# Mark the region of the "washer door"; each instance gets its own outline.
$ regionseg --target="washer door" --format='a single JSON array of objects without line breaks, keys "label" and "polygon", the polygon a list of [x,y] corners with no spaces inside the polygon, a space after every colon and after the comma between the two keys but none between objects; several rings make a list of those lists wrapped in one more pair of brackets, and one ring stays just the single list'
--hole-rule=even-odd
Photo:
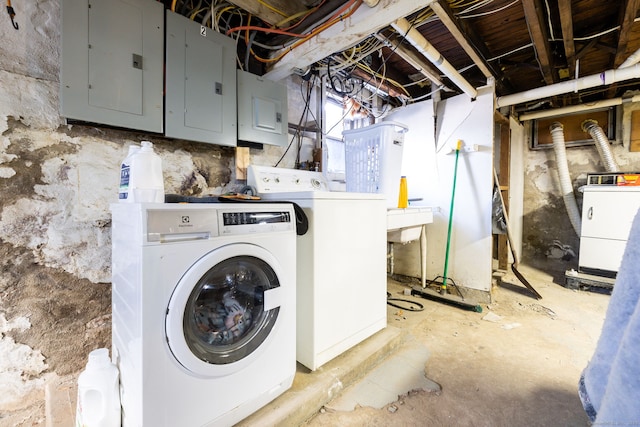
[{"label": "washer door", "polygon": [[169,348],[178,362],[191,372],[205,376],[216,376],[225,375],[238,371],[256,359],[277,328],[281,301],[280,266],[271,254],[258,246],[247,244],[234,244],[218,248],[198,260],[181,278],[170,299],[166,316],[166,331]]}]

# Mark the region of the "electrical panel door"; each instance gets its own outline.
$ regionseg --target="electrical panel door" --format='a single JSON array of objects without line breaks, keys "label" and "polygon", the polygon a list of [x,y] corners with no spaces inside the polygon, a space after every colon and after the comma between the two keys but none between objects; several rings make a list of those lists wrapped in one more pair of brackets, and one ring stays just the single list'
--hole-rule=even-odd
[{"label": "electrical panel door", "polygon": [[250,73],[238,70],[237,75],[238,115],[238,140],[257,143],[286,146],[288,138],[288,118],[287,89],[285,85],[271,81]]},{"label": "electrical panel door", "polygon": [[61,115],[67,118],[154,132],[163,132],[163,40],[164,28],[162,3],[143,0],[62,0],[62,59],[60,97]]},{"label": "electrical panel door", "polygon": [[183,16],[167,10],[166,15],[166,61],[165,134],[170,137],[229,146],[235,146],[237,141],[236,128],[236,101],[235,42],[231,39]]}]

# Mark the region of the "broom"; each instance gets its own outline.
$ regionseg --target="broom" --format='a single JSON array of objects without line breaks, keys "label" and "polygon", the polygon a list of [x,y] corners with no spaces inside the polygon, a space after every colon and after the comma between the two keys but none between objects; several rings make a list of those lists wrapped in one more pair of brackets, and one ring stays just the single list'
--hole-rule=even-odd
[{"label": "broom", "polygon": [[462,141],[458,139],[455,151],[454,175],[452,193],[449,214],[447,237],[443,278],[439,293],[427,288],[424,289],[415,287],[411,290],[412,295],[416,295],[428,299],[440,302],[476,312],[482,312],[482,307],[475,303],[465,301],[464,298],[449,294],[447,290],[448,272],[448,266],[452,229],[452,225],[456,187],[458,162],[459,158],[459,153],[462,145]]}]

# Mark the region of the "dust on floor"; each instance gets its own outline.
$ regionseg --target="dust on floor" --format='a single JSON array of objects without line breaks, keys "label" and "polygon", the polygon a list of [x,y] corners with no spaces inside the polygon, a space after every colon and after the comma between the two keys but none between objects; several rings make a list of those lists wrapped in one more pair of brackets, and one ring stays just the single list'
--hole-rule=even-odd
[{"label": "dust on floor", "polygon": [[[502,285],[495,288],[493,302],[483,306],[483,313],[466,311],[423,299],[425,311],[411,312],[389,307],[389,321],[391,325],[409,328],[413,338],[427,347],[431,355],[425,365],[425,376],[442,386],[441,392],[409,391],[381,409],[361,407],[345,412],[325,408],[307,423],[307,427],[346,426],[588,426],[588,421],[577,394],[578,379],[594,350],[599,336],[609,299],[606,294],[569,290],[555,283],[549,274],[521,265],[520,270],[544,298],[535,300],[511,273],[504,277]],[[405,286],[390,280],[388,292],[400,296]]]}]

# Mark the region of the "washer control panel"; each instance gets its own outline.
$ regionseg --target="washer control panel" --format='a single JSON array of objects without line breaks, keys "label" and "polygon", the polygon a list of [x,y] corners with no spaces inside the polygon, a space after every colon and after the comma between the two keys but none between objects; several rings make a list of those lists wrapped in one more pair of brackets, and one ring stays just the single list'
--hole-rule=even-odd
[{"label": "washer control panel", "polygon": [[321,172],[317,172],[294,169],[279,168],[263,166],[249,165],[247,172],[247,184],[255,188],[258,194],[273,193],[297,192],[318,191],[330,191],[327,180]]}]

